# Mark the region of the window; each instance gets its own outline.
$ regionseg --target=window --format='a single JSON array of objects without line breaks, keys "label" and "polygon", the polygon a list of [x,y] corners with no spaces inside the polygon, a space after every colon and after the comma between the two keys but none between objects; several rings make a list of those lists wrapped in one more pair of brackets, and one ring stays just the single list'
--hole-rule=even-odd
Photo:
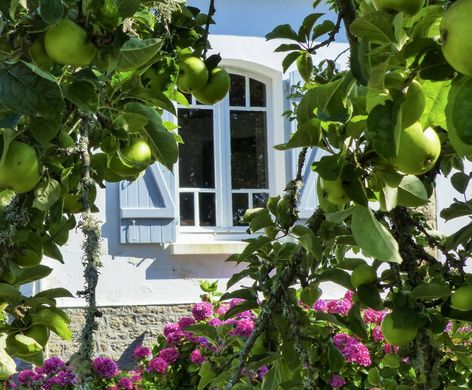
[{"label": "window", "polygon": [[229,94],[223,101],[214,106],[202,105],[189,95],[190,107],[178,106],[179,133],[185,142],[180,148],[180,155],[178,167],[178,176],[180,225],[183,230],[226,228],[236,229],[244,224],[241,220],[246,209],[261,206],[267,201],[271,189],[269,160],[270,146],[268,140],[270,103],[268,97],[269,83],[255,76],[233,72],[231,76],[231,86]]}]

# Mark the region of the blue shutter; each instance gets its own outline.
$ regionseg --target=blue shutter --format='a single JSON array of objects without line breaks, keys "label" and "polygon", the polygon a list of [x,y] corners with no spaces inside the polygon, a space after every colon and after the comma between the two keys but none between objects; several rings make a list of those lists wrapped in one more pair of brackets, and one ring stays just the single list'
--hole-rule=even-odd
[{"label": "blue shutter", "polygon": [[[175,205],[175,175],[161,164],[157,162],[147,168],[143,176],[134,182],[123,181],[119,183],[120,211],[120,243],[125,244],[162,244],[175,242],[177,221]],[[172,115],[165,110],[161,119],[169,121],[175,121]]]},{"label": "blue shutter", "polygon": [[173,173],[160,164],[156,163],[149,167],[141,178],[134,182],[123,181],[119,183],[120,201],[120,243],[125,244],[161,244],[175,242],[176,226],[174,199],[175,187]]},{"label": "blue shutter", "polygon": [[[315,148],[313,149],[309,149],[305,161],[303,176],[303,187],[301,190],[299,198],[299,215],[301,219],[308,219],[313,213],[318,205],[316,193],[316,173],[311,170],[311,166],[320,150]],[[303,83],[302,79],[298,71],[289,71],[289,77],[286,83],[286,97],[291,93],[292,86],[301,82]],[[294,149],[290,151],[290,178],[294,178],[296,174],[299,152],[300,154],[301,149]],[[295,121],[291,122],[287,122],[287,140],[291,133],[295,132],[297,125]],[[291,102],[287,99],[287,109],[291,108]]]}]

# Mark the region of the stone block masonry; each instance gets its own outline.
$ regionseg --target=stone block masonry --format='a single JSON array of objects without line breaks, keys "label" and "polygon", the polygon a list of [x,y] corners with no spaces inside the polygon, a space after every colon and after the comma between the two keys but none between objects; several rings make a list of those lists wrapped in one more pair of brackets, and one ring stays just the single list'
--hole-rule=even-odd
[{"label": "stone block masonry", "polygon": [[[190,315],[191,305],[158,305],[154,306],[133,306],[103,307],[99,308],[103,317],[96,319],[99,324],[95,339],[95,350],[97,356],[107,356],[116,359],[122,368],[128,368],[133,366],[133,351],[136,346],[143,344],[151,347],[155,342],[158,334],[162,334],[163,328],[167,323],[178,321],[182,316]],[[81,332],[85,319],[85,308],[64,308],[71,320],[71,327],[73,335],[73,341],[64,341],[52,333],[48,345],[47,356],[58,356],[66,360],[77,351]]]}]

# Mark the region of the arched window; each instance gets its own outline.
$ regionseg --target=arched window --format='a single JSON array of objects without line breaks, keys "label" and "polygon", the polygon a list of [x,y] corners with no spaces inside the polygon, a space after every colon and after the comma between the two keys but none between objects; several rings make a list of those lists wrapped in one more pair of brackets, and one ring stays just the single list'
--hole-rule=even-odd
[{"label": "arched window", "polygon": [[273,187],[271,165],[272,145],[272,133],[270,80],[257,75],[230,69],[231,79],[231,88],[227,98],[213,106],[202,105],[189,95],[190,107],[178,106],[179,133],[185,142],[180,148],[180,156],[178,166],[178,187],[179,223],[181,231],[205,231],[219,229],[235,231],[244,230],[241,219],[246,209],[264,205]]}]

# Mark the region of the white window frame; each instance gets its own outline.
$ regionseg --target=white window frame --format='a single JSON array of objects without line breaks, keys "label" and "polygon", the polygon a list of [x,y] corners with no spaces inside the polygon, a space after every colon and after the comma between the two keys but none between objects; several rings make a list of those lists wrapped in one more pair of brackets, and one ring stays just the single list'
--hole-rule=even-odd
[{"label": "white window frame", "polygon": [[[176,164],[175,175],[176,200],[175,205],[177,223],[177,241],[192,241],[191,237],[199,241],[240,240],[248,237],[246,226],[232,226],[232,207],[223,208],[223,205],[232,205],[232,194],[239,192],[248,193],[252,190],[232,190],[231,185],[231,175],[226,175],[226,172],[231,172],[230,159],[223,156],[230,156],[230,135],[229,131],[230,117],[230,111],[234,110],[266,112],[266,152],[268,175],[268,189],[254,190],[255,193],[268,192],[269,196],[273,196],[281,191],[280,183],[286,183],[286,159],[283,153],[273,149],[274,145],[284,142],[282,110],[275,102],[280,99],[283,104],[283,86],[281,81],[264,75],[258,72],[234,65],[222,64],[230,74],[246,76],[246,106],[233,107],[229,105],[229,94],[220,102],[213,106],[192,104],[188,107],[179,107],[177,108],[202,109],[213,109],[213,123],[215,154],[215,191],[202,188],[179,188],[179,163]],[[180,192],[215,192],[216,226],[180,226]],[[266,87],[266,107],[250,107],[249,78],[262,82]],[[196,223],[198,223],[199,212],[195,196],[195,211]],[[227,130],[226,135],[221,132],[222,128]],[[172,120],[177,124],[177,117]],[[280,86],[274,83],[280,81]],[[278,137],[276,131],[280,131]]]}]

